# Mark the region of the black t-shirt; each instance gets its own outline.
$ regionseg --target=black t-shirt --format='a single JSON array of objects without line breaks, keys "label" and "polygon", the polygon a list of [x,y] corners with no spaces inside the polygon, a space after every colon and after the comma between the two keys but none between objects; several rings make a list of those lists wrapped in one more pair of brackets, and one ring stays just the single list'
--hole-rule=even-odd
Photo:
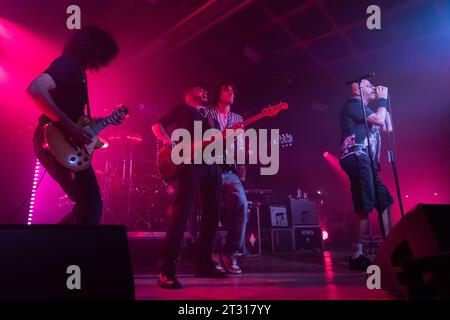
[{"label": "black t-shirt", "polygon": [[[54,60],[44,72],[50,75],[56,84],[56,88],[49,92],[56,104],[72,121],[76,122],[84,113],[84,109],[87,102],[88,93],[85,83],[86,79],[84,70],[76,59],[69,55],[62,55]],[[46,122],[50,121],[45,115],[41,115],[40,121]]]},{"label": "black t-shirt", "polygon": [[174,129],[182,128],[189,131],[193,140],[194,136],[194,121],[202,121],[202,135],[203,137],[203,132],[212,127],[215,128],[220,128],[217,122],[208,116],[203,116],[196,108],[182,104],[181,104],[174,107],[166,114],[156,122],[159,123],[165,128],[169,128],[170,127]]},{"label": "black t-shirt", "polygon": [[[360,100],[356,98],[349,98],[340,111],[341,143],[341,158],[358,151],[367,153],[367,145],[368,147],[365,125],[365,121]],[[369,135],[371,150],[376,165],[379,169],[379,159],[381,144],[381,139],[378,127],[369,123]],[[378,107],[386,107],[387,103],[387,99],[378,99],[377,101]],[[374,113],[367,105],[364,105],[366,116],[367,117]]]}]

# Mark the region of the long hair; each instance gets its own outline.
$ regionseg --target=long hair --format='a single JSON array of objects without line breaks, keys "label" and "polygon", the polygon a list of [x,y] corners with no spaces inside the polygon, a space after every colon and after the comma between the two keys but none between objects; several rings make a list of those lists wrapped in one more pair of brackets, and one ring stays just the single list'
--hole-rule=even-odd
[{"label": "long hair", "polygon": [[117,57],[119,50],[117,43],[109,33],[96,26],[87,26],[76,32],[68,41],[65,45],[63,50],[63,54],[68,54],[76,58],[83,67],[87,69],[96,71],[102,67],[108,66],[111,61]]},{"label": "long hair", "polygon": [[218,82],[214,88],[213,89],[210,96],[209,102],[210,102],[212,106],[216,106],[220,98],[221,92],[223,87],[227,87],[230,86],[233,90],[233,91],[236,96],[237,91],[236,87],[231,81],[225,80],[221,80],[223,81]]}]

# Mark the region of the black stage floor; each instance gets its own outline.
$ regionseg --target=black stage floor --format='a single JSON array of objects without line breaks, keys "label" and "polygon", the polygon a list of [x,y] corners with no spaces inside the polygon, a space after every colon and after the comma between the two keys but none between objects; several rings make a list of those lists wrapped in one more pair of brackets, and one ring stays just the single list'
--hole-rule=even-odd
[{"label": "black stage floor", "polygon": [[194,259],[185,258],[179,265],[179,278],[185,288],[178,290],[167,290],[161,289],[156,285],[157,275],[156,262],[145,266],[134,264],[135,276],[136,298],[141,300],[150,299],[185,299],[189,300],[204,299],[246,300],[263,299],[288,300],[314,300],[321,299],[342,300],[387,300],[396,299],[395,295],[382,290],[369,290],[366,285],[367,275],[361,272],[351,271],[347,269],[346,257],[349,253],[325,251],[318,253],[307,252],[286,254],[274,256],[241,257],[240,265],[244,272],[242,275],[230,275],[228,279],[198,279],[193,276],[194,268]]}]

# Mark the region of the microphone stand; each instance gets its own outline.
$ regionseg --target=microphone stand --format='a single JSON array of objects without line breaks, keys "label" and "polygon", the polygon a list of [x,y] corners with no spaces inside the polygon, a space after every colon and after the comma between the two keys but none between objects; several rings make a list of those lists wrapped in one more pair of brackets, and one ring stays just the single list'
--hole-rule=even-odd
[{"label": "microphone stand", "polygon": [[[366,112],[363,99],[362,84],[361,86],[362,80],[360,80],[358,84],[359,88],[361,105],[364,121],[366,133],[367,142],[368,146],[367,145],[368,154],[370,161],[372,171],[373,183],[377,207],[380,208],[381,206],[379,191],[377,187],[376,180],[377,175],[376,171],[370,143],[369,128]],[[386,237],[384,226],[382,218],[382,213],[379,213],[379,222],[382,233],[383,241]],[[373,250],[373,237],[370,231],[371,253]],[[369,223],[370,225],[370,219],[368,219]]]},{"label": "microphone stand", "polygon": [[388,150],[388,162],[390,162],[392,166],[394,177],[396,188],[398,200],[402,219],[404,218],[404,210],[402,200],[398,175],[395,159],[395,144],[392,115],[392,111],[390,102],[390,98],[388,95],[388,110],[390,117],[390,123],[392,130],[392,140],[390,134],[387,127]]}]

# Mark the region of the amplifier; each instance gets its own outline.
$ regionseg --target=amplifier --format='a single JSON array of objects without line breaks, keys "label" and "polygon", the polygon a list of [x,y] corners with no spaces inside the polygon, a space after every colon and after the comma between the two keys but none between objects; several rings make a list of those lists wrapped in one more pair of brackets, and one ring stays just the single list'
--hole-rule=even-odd
[{"label": "amplifier", "polygon": [[294,248],[293,241],[293,237],[292,228],[288,228],[268,229],[261,229],[262,243],[262,250],[264,254],[275,254],[292,252]]},{"label": "amplifier", "polygon": [[261,244],[260,221],[260,205],[259,205],[250,201],[248,203],[248,219],[246,227],[245,236],[245,253],[244,251],[245,256],[256,256],[261,255]]},{"label": "amplifier", "polygon": [[295,250],[323,250],[322,230],[320,226],[316,225],[317,226],[294,226]]},{"label": "amplifier", "polygon": [[261,209],[261,228],[265,229],[276,228],[282,228],[289,227],[290,223],[286,206],[282,205],[264,205]]},{"label": "amplifier", "polygon": [[312,201],[301,199],[288,199],[288,211],[291,216],[293,225],[319,225],[319,220],[317,212],[316,203]]}]

